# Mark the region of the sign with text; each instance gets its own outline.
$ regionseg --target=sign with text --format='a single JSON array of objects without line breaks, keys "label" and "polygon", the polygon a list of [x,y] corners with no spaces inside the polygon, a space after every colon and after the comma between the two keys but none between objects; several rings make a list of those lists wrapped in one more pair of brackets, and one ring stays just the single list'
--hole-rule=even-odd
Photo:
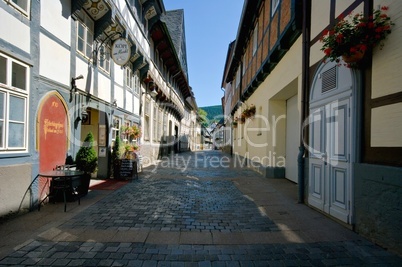
[{"label": "sign with text", "polygon": [[123,38],[119,38],[113,43],[112,48],[112,57],[115,63],[121,66],[125,65],[129,60],[131,55],[131,49],[130,44],[127,40]]}]

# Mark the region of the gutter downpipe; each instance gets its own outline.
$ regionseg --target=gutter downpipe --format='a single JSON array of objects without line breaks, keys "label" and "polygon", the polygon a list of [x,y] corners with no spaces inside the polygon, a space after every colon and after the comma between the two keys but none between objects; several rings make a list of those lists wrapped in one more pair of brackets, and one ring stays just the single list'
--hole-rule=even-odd
[{"label": "gutter downpipe", "polygon": [[301,103],[300,126],[300,141],[299,152],[297,162],[298,160],[298,203],[304,203],[305,176],[304,174],[305,168],[305,163],[304,156],[305,158],[304,135],[303,133],[304,129],[304,121],[306,117],[308,105],[307,93],[309,89],[309,75],[310,53],[310,44],[311,4],[311,0],[303,0],[303,10],[302,33],[302,74]]}]

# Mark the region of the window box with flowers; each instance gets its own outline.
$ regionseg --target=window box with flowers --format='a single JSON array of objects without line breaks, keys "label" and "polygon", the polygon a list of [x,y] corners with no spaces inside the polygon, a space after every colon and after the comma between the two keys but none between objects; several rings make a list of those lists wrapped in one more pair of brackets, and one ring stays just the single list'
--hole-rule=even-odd
[{"label": "window box with flowers", "polygon": [[333,28],[329,30],[325,30],[321,39],[323,45],[321,49],[325,55],[325,59],[339,63],[341,57],[348,67],[358,68],[359,66],[358,62],[363,59],[367,51],[371,50],[378,46],[381,50],[384,44],[383,41],[386,39],[387,35],[391,33],[391,28],[394,24],[391,20],[389,16],[385,13],[389,8],[384,6],[379,9],[373,11],[373,15],[367,18],[361,13],[353,15],[351,14],[345,18],[341,18]]},{"label": "window box with flowers", "polygon": [[254,104],[251,104],[250,107],[246,108],[242,113],[242,117],[246,118],[250,118],[254,116],[255,116],[256,110],[256,108]]},{"label": "window box with flowers", "polygon": [[134,125],[132,126],[123,126],[121,127],[121,131],[127,141],[131,141],[136,139],[140,137],[141,137],[141,130],[138,126]]}]

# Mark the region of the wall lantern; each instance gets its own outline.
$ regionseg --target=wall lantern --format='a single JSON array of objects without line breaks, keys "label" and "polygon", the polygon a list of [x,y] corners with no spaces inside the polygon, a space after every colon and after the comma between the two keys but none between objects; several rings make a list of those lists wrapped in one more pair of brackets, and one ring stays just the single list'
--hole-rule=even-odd
[{"label": "wall lantern", "polygon": [[82,76],[84,75],[80,75],[76,77],[74,79],[74,76],[71,80],[71,87],[70,92],[72,93],[79,94],[78,90],[77,89],[75,81],[81,79],[85,78]]},{"label": "wall lantern", "polygon": [[156,87],[154,90],[150,91],[150,94],[152,98],[155,98],[158,94]]}]

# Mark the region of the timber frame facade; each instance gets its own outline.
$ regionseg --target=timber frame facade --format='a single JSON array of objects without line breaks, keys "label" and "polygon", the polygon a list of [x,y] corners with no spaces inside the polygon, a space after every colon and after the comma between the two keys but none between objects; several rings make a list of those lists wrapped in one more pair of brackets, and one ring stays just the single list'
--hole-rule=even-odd
[{"label": "timber frame facade", "polygon": [[[37,178],[38,173],[49,171],[74,159],[87,134],[91,132],[95,139],[94,146],[98,159],[98,170],[92,175],[100,179],[108,179],[112,176],[111,151],[118,136],[126,146],[140,147],[139,154],[144,166],[155,163],[157,159],[175,152],[197,148],[201,132],[197,118],[197,106],[194,95],[188,83],[187,62],[183,10],[166,11],[162,0],[92,0],[28,1],[0,1],[0,13],[4,24],[13,26],[0,29],[0,107],[0,189],[1,193],[0,216],[34,208],[44,199],[50,188],[46,179]],[[126,128],[135,126],[141,128],[141,136],[131,137]]]},{"label": "timber frame facade", "polygon": [[[401,217],[399,204],[402,200],[402,144],[400,136],[402,124],[402,78],[399,72],[402,35],[402,21],[399,15],[402,11],[402,3],[398,1],[366,0],[344,1],[329,0],[277,1],[249,1],[245,0],[236,40],[229,44],[222,84],[224,91],[225,134],[223,151],[246,158],[245,164],[271,178],[285,178],[298,185],[298,200],[319,211],[384,247],[402,254],[400,226]],[[320,40],[325,30],[330,29],[341,18],[351,14],[361,13],[368,18],[374,9],[388,6],[387,13],[395,24],[382,49],[376,48],[369,52],[359,69],[346,68],[341,59],[340,64],[324,60]],[[242,119],[243,115],[253,104],[256,108],[256,115]]]}]

